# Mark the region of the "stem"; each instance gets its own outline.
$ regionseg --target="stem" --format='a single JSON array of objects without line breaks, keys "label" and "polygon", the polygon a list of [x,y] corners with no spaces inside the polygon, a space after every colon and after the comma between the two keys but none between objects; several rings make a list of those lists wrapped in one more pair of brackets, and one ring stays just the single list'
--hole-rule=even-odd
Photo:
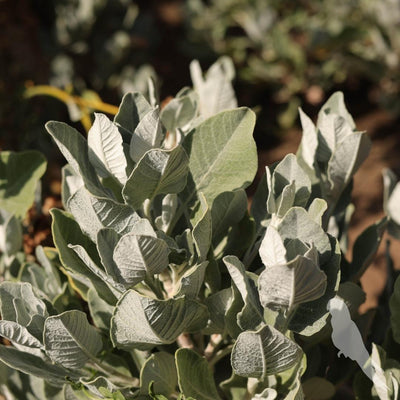
[{"label": "stem", "polygon": [[[113,380],[114,382],[118,382],[129,385],[131,387],[139,387],[139,379],[137,378],[128,376],[121,373],[114,368],[108,365],[100,365],[100,364],[97,359],[93,358],[91,358],[91,363],[90,363],[93,367],[99,371],[112,376],[109,376],[110,380]],[[113,379],[114,377],[118,379]]]},{"label": "stem", "polygon": [[226,356],[231,353],[233,346],[234,345],[230,345],[216,353],[214,357],[209,361],[209,365],[212,367],[219,361]]}]

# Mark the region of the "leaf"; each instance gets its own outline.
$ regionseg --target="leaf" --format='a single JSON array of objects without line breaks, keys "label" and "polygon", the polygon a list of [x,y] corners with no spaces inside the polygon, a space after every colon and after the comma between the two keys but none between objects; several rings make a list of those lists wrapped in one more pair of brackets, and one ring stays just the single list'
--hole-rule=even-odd
[{"label": "leaf", "polygon": [[298,239],[301,241],[310,245],[314,244],[320,256],[320,262],[324,263],[329,259],[331,251],[331,247],[329,239],[327,235],[321,227],[317,223],[312,220],[307,211],[299,207],[292,207],[283,218],[277,229],[280,236],[283,240],[290,239]]},{"label": "leaf", "polygon": [[67,376],[73,379],[78,379],[78,375],[74,372],[57,365],[51,364],[39,357],[31,354],[22,352],[12,347],[7,347],[0,344],[0,360],[10,367],[29,375],[33,375],[43,379],[56,386],[62,386],[66,381]]},{"label": "leaf", "polygon": [[190,349],[181,348],[176,351],[175,356],[179,388],[186,398],[190,396],[198,400],[219,400],[220,398],[210,369],[206,359],[205,359]]},{"label": "leaf", "polygon": [[100,334],[89,323],[85,314],[80,311],[74,310],[65,312],[56,316],[52,316],[47,318],[43,335],[45,348],[47,355],[55,362],[71,369],[79,369],[83,367],[88,360],[96,356],[102,348],[102,340]]},{"label": "leaf", "polygon": [[200,201],[198,209],[193,222],[194,226],[192,232],[193,240],[196,250],[198,257],[198,261],[201,262],[205,261],[207,257],[207,254],[211,245],[212,231],[212,226],[211,213],[206,200],[202,193],[200,193],[199,196]]},{"label": "leaf", "polygon": [[264,271],[261,273],[258,281],[261,304],[266,308],[277,310],[284,308],[290,309],[298,304],[315,300],[321,297],[325,292],[327,284],[327,278],[324,272],[319,269],[318,264],[318,254],[313,246],[304,256],[300,255],[288,263],[275,265],[267,265]]},{"label": "leaf", "polygon": [[109,332],[111,319],[114,309],[114,307],[110,305],[99,296],[95,290],[92,287],[87,294],[87,299],[90,312],[90,316],[91,316],[96,327],[104,331],[108,334]]},{"label": "leaf", "polygon": [[251,201],[251,215],[254,219],[257,225],[257,231],[261,230],[262,224],[266,221],[268,216],[267,207],[267,201],[269,193],[266,175],[264,173],[259,182],[255,193]]},{"label": "leaf", "polygon": [[14,216],[10,214],[4,209],[0,209],[0,251],[4,253],[8,256],[12,256],[21,250],[23,242],[23,235],[21,221]]},{"label": "leaf", "polygon": [[86,188],[88,189],[90,193],[103,197],[108,197],[108,194],[101,184],[89,159],[87,142],[78,131],[64,123],[53,121],[51,121],[46,124],[46,128],[56,143],[62,153],[76,174],[82,177]]},{"label": "leaf", "polygon": [[140,220],[139,216],[129,205],[118,203],[116,201],[106,198],[91,196],[90,198],[92,206],[103,227],[111,228],[121,235],[131,232],[136,223]]},{"label": "leaf", "polygon": [[[293,183],[294,181],[294,192],[295,194],[292,205],[304,207],[307,203],[311,192],[311,183],[307,174],[298,163],[295,154],[288,154],[274,169],[272,175],[272,188],[270,188],[270,195],[274,195],[277,199],[280,193],[281,194],[285,187]],[[284,196],[282,193],[281,197],[284,201]],[[283,216],[284,212],[279,214]]]},{"label": "leaf", "polygon": [[[4,337],[14,344],[14,346],[21,346],[36,349],[40,349],[43,347],[40,341],[35,337],[23,326],[13,321],[0,320],[0,336]],[[23,351],[29,352],[29,351],[23,348]]]},{"label": "leaf", "polygon": [[272,266],[278,264],[285,264],[287,260],[286,259],[286,249],[283,241],[276,229],[273,226],[269,225],[260,246],[259,253],[262,261],[265,266]]},{"label": "leaf", "polygon": [[154,148],[160,148],[163,137],[162,127],[159,115],[158,107],[150,110],[147,114],[145,114],[138,124],[131,138],[129,154],[132,160],[137,163],[143,156],[146,152]]},{"label": "leaf", "polygon": [[67,164],[63,166],[61,172],[62,176],[61,178],[62,184],[61,183],[62,188],[61,193],[62,203],[64,207],[67,211],[71,211],[67,207],[68,201],[75,192],[80,188],[84,186],[83,180],[79,174],[75,172],[71,165]]},{"label": "leaf", "polygon": [[336,239],[332,237],[329,237],[330,245],[332,249],[331,256],[327,261],[319,265],[321,270],[326,274],[327,280],[326,279],[327,285],[324,295],[315,300],[305,303],[300,304],[297,308],[295,313],[291,319],[289,325],[289,329],[306,336],[310,336],[321,330],[326,325],[326,321],[329,314],[327,310],[327,304],[330,299],[334,297],[339,287],[340,277],[340,266],[341,254],[340,247]]},{"label": "leaf", "polygon": [[219,243],[227,233],[230,227],[239,222],[243,217],[247,209],[247,195],[243,189],[238,189],[238,190],[222,193],[215,198],[212,204],[211,211],[213,244],[215,245]]},{"label": "leaf", "polygon": [[225,319],[226,314],[233,301],[232,288],[227,288],[212,294],[206,298],[205,303],[209,311],[210,316],[209,321],[207,327],[203,332],[207,334],[212,333],[224,333],[227,328],[226,326]]},{"label": "leaf", "polygon": [[110,290],[104,281],[91,271],[70,246],[71,245],[79,245],[83,247],[91,258],[97,265],[101,265],[100,259],[95,245],[87,236],[83,234],[78,224],[69,214],[57,209],[52,209],[50,212],[53,218],[52,229],[53,239],[59,253],[61,262],[65,269],[71,273],[74,279],[78,279],[80,283],[84,285],[79,293],[86,299],[87,290],[92,286],[102,298],[111,304],[115,303],[115,297]]},{"label": "leaf", "polygon": [[127,163],[124,153],[122,143],[123,141],[121,135],[118,130],[117,126],[110,121],[107,116],[103,114],[95,113],[95,119],[93,124],[88,133],[89,159],[98,174],[102,177],[112,176],[114,178],[122,185],[124,185],[127,179],[126,171]]},{"label": "leaf", "polygon": [[153,354],[147,359],[140,372],[140,390],[143,395],[148,393],[149,384],[154,381],[153,387],[154,393],[166,396],[167,398],[174,392],[178,382],[174,356],[163,351]]},{"label": "leaf", "polygon": [[177,297],[184,295],[188,298],[192,298],[193,299],[197,297],[202,286],[204,282],[204,280],[206,269],[209,264],[208,260],[203,262],[195,265],[187,270],[180,279],[179,286],[176,296]]},{"label": "leaf", "polygon": [[311,168],[313,168],[316,161],[316,154],[318,146],[318,137],[316,128],[314,124],[308,116],[299,108],[300,117],[303,133],[302,139],[297,153],[297,157],[304,160],[305,163]]},{"label": "leaf", "polygon": [[37,315],[43,319],[48,316],[46,305],[35,293],[33,287],[28,283],[5,281],[0,284],[0,313],[3,320],[13,321],[27,327],[32,320],[33,316]]},{"label": "leaf", "polygon": [[91,196],[87,189],[85,187],[81,187],[73,194],[69,198],[67,202],[67,208],[71,213],[76,221],[79,221],[79,226],[85,234],[89,236],[92,241],[95,241],[98,232],[103,226],[100,222],[91,204],[90,198]]},{"label": "leaf", "polygon": [[242,332],[238,337],[231,354],[231,362],[233,370],[237,375],[248,377],[253,377],[262,380],[268,375],[276,374],[286,370],[297,364],[302,357],[303,353],[300,347],[294,342],[273,327],[266,324],[256,332],[250,331]]},{"label": "leaf", "polygon": [[46,170],[46,161],[43,155],[37,151],[31,150],[17,153],[3,150],[0,154],[0,208],[5,210],[17,217],[23,218],[35,199],[35,193],[38,182]]},{"label": "leaf", "polygon": [[357,282],[366,270],[373,260],[380,244],[387,225],[387,218],[385,217],[366,228],[359,236],[356,240],[353,247],[353,259],[351,264],[349,270],[343,269],[343,276],[342,280],[350,280]]},{"label": "leaf", "polygon": [[161,239],[155,237],[144,235],[136,235],[134,232],[121,237],[114,250],[113,254],[113,258],[118,269],[118,274],[119,282],[127,286],[133,286],[144,279],[147,274],[152,275],[161,273],[169,264],[169,249],[167,244]]},{"label": "leaf", "polygon": [[332,202],[336,202],[345,188],[349,183],[354,174],[367,157],[369,153],[371,145],[371,141],[365,133],[361,132],[355,132],[342,140],[338,145],[333,155],[329,161],[327,174],[331,185],[329,191],[328,199]]},{"label": "leaf", "polygon": [[118,113],[116,115],[114,119],[114,123],[122,129],[122,134],[128,138],[127,143],[130,143],[131,136],[135,130],[138,124],[143,118],[152,108],[146,99],[142,94],[138,92],[125,94],[119,107]]},{"label": "leaf", "polygon": [[197,110],[197,104],[198,100],[195,92],[189,89],[186,92],[184,88],[180,93],[165,106],[161,111],[160,117],[164,125],[169,132],[172,132],[177,129],[182,128],[189,123],[195,118]]},{"label": "leaf", "polygon": [[234,76],[234,69],[232,61],[227,57],[220,57],[210,68],[207,72],[204,80],[201,69],[199,62],[195,60],[191,62],[190,67],[191,78],[193,82],[194,88],[199,97],[199,109],[202,117],[207,118],[214,115],[223,110],[235,108],[237,107],[237,103],[232,85],[232,81]]},{"label": "leaf", "polygon": [[152,199],[159,194],[178,193],[185,188],[188,171],[188,158],[184,150],[180,145],[170,151],[158,149],[150,150],[142,157],[129,177],[123,190],[123,195],[126,201],[135,209],[141,208],[144,199]]},{"label": "leaf", "polygon": [[190,202],[197,192],[203,192],[209,205],[220,193],[246,187],[253,181],[257,168],[257,162],[256,147],[252,135],[255,122],[255,117],[253,112],[245,107],[233,110],[222,112],[208,119],[194,129],[185,137],[183,145],[189,157],[189,169],[192,177],[188,182],[188,187],[184,193],[186,205]]},{"label": "leaf", "polygon": [[246,274],[245,267],[236,256],[226,256],[222,259],[226,266],[234,284],[241,294],[244,304],[243,308],[237,316],[238,325],[244,330],[251,329],[256,329],[263,320],[263,314],[262,309],[255,284]]},{"label": "leaf", "polygon": [[128,290],[119,300],[114,312],[111,322],[111,338],[114,346],[120,348],[145,350],[161,344],[166,344],[174,342],[179,335],[184,332],[195,332],[201,329],[206,325],[208,314],[206,307],[194,301],[185,298],[162,300],[158,300],[143,296],[132,290]]}]

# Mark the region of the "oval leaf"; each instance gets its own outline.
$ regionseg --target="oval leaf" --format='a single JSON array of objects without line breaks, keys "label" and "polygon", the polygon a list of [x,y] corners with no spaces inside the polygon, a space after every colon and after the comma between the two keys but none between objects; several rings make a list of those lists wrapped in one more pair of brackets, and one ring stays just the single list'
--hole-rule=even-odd
[{"label": "oval leaf", "polygon": [[43,335],[45,348],[47,355],[55,362],[62,365],[67,368],[76,369],[82,368],[87,361],[95,356],[102,348],[102,340],[100,335],[88,321],[85,313],[75,310],[71,311],[67,311],[61,314],[47,318]]},{"label": "oval leaf", "polygon": [[246,377],[253,377],[262,380],[268,375],[276,374],[284,371],[292,367],[299,362],[303,354],[301,348],[294,342],[285,336],[272,326],[266,325],[255,332],[251,331],[242,332],[238,337],[231,354],[231,362],[234,372],[238,375]]}]

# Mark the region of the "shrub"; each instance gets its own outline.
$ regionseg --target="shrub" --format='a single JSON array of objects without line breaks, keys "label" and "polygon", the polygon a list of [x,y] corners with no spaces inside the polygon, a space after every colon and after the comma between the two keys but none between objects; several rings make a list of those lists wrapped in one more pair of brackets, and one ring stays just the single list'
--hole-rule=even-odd
[{"label": "shrub", "polygon": [[[67,124],[51,121],[45,126],[69,164],[63,168],[63,203],[66,211],[52,209],[52,232],[56,249],[37,248],[37,263],[25,262],[17,279],[0,283],[0,335],[7,340],[0,348],[1,392],[7,398],[70,399],[302,399],[316,388],[328,398],[333,396],[335,387],[354,373],[353,361],[336,358],[328,309],[332,299],[343,300],[365,335],[368,321],[356,311],[365,298],[358,281],[373,258],[388,222],[396,228],[395,201],[398,192],[391,174],[386,174],[388,216],[365,230],[355,243],[351,263],[342,256],[346,250],[353,175],[367,156],[371,145],[366,133],[357,131],[340,93],[335,93],[320,110],[317,126],[300,110],[304,136],[297,154],[288,154],[282,161],[267,168],[249,207],[245,190],[254,178],[257,168],[257,151],[252,135],[256,117],[248,107],[237,108],[231,85],[229,65],[222,60],[204,77],[193,63],[195,89],[185,88],[161,111],[154,97],[146,98],[139,93],[126,94],[113,121],[98,113],[86,139]],[[400,367],[390,343],[399,342],[399,285],[397,281],[390,304],[392,312],[391,327],[383,347],[373,344],[370,361],[381,381],[358,377],[354,380],[355,392],[366,397],[397,398],[400,378]]]}]

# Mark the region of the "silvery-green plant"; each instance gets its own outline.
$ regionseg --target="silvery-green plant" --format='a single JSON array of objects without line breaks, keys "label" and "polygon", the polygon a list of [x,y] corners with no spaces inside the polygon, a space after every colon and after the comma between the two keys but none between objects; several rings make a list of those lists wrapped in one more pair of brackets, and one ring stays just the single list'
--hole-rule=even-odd
[{"label": "silvery-green plant", "polygon": [[24,257],[22,250],[23,238],[23,232],[22,221],[25,217],[28,210],[33,204],[35,199],[40,199],[40,186],[39,181],[46,169],[46,161],[43,155],[36,151],[28,151],[18,152],[2,151],[0,154],[0,280],[8,279],[12,276],[16,277]]},{"label": "silvery-green plant", "polygon": [[[351,263],[345,259],[353,175],[368,154],[370,144],[366,133],[358,132],[340,93],[334,94],[322,108],[316,125],[300,110],[304,136],[297,155],[288,155],[279,163],[268,166],[249,207],[245,190],[254,178],[257,168],[257,151],[252,135],[255,122],[254,113],[247,108],[237,108],[231,85],[232,71],[228,60],[220,60],[204,78],[196,63],[192,64],[194,88],[185,88],[161,111],[152,95],[149,99],[138,93],[126,94],[113,121],[98,113],[86,139],[65,123],[49,122],[46,128],[69,163],[63,169],[63,210],[52,209],[52,232],[56,249],[37,249],[37,263],[26,264],[17,280],[0,284],[0,335],[14,346],[0,345],[0,367],[4,371],[0,391],[7,399],[17,398],[25,386],[26,399],[303,399],[315,384],[333,397],[335,386],[353,374],[355,368],[345,361],[342,369],[330,342],[328,302],[338,294],[348,305],[352,318],[365,327],[369,325],[356,312],[365,297],[358,280],[372,260],[387,222],[386,218],[365,230],[355,244]],[[395,398],[400,380],[398,364],[386,357],[384,348],[375,346],[372,358],[385,372],[388,398]],[[398,318],[392,313],[393,340],[398,341]],[[398,287],[392,300],[393,310],[400,297]],[[370,399],[376,391],[368,387]]]}]

